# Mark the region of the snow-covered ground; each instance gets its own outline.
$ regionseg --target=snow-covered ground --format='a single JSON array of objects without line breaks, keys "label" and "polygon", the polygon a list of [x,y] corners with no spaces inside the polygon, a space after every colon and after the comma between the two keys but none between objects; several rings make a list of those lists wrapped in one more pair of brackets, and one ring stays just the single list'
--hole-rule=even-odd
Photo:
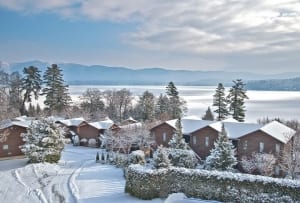
[{"label": "snow-covered ground", "polygon": [[[125,203],[139,203],[143,202],[160,203],[166,201],[161,199],[147,200],[149,201],[141,200],[124,193],[125,181],[122,170],[111,165],[95,163],[95,157],[96,153],[100,149],[81,147],[74,147],[68,144],[63,151],[61,161],[57,164],[49,164],[45,163],[33,164],[26,164],[26,159],[0,161],[0,202],[29,203],[33,203],[37,202],[48,203],[66,202],[75,203],[111,202],[116,203],[120,202]],[[166,202],[203,202],[199,200],[183,198],[172,198],[175,200]]]}]

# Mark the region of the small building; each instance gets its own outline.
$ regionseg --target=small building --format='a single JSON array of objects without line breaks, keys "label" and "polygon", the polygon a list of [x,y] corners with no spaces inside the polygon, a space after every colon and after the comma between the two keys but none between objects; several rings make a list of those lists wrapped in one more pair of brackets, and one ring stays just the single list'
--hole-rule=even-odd
[{"label": "small building", "polygon": [[19,121],[5,120],[0,122],[0,158],[24,155],[22,151],[21,151],[19,147],[24,144],[24,142],[21,136],[22,133],[26,133],[27,129],[30,124],[31,121]]}]

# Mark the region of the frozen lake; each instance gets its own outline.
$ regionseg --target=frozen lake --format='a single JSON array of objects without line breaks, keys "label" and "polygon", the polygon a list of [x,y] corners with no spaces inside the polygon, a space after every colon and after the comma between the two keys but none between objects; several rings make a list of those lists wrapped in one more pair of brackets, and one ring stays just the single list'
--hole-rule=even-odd
[{"label": "frozen lake", "polygon": [[[286,119],[300,119],[300,91],[297,92],[293,91],[256,91],[250,90],[246,92],[250,100],[246,100],[246,122],[256,122],[258,118],[267,117],[267,116],[271,118],[278,117]],[[211,106],[213,101],[213,95],[215,91],[216,86],[177,86],[180,96],[184,98],[187,102],[188,111],[187,114],[190,115],[198,115],[202,116],[205,112],[208,106]],[[165,93],[165,86],[100,86],[69,86],[69,91],[72,97],[73,101],[78,101],[78,97],[88,88],[97,88],[102,91],[109,90],[118,90],[124,88],[129,89],[133,94],[133,96],[140,96],[143,92],[147,90],[151,92],[157,96],[161,93]],[[225,91],[228,92],[229,88],[228,86]]]}]

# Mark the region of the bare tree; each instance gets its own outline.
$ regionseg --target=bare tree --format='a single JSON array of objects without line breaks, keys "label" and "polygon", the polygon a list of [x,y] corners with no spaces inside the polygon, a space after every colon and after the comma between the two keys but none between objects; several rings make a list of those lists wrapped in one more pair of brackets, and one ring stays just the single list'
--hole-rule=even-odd
[{"label": "bare tree", "polygon": [[7,138],[9,134],[9,130],[7,129],[6,129],[0,133],[0,143],[6,142]]},{"label": "bare tree", "polygon": [[284,149],[282,150],[280,158],[280,165],[283,170],[287,172],[288,176],[295,180],[296,176],[296,173],[299,172],[300,164],[300,131],[297,131],[296,134],[292,135],[289,135],[289,141],[286,145]]}]

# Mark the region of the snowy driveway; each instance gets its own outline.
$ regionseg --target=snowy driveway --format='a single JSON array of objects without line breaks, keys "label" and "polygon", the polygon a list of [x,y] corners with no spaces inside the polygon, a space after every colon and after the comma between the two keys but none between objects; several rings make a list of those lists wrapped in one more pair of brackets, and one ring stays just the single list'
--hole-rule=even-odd
[{"label": "snowy driveway", "polygon": [[58,164],[29,164],[24,166],[24,160],[12,160],[0,162],[0,202],[31,203],[37,202],[48,203],[66,202],[75,203],[98,202],[129,203],[148,202],[161,203],[164,201],[160,199],[149,201],[140,200],[124,193],[125,180],[123,176],[122,170],[110,165],[99,164],[95,163],[95,157],[96,153],[99,149],[80,147],[67,146],[63,152],[61,160]]}]

